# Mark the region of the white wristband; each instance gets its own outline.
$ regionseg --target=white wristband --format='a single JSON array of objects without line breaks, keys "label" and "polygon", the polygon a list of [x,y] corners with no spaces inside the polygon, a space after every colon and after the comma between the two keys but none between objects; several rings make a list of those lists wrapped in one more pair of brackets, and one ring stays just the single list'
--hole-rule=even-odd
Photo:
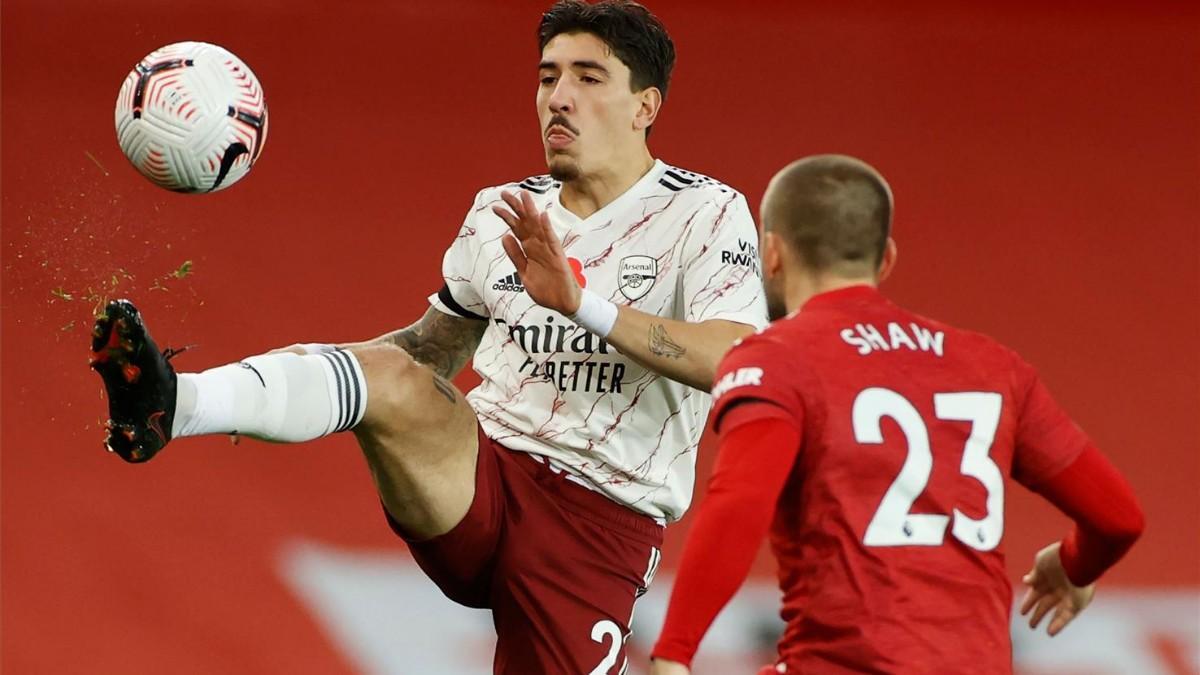
[{"label": "white wristband", "polygon": [[331,352],[337,349],[332,345],[320,343],[303,343],[297,345],[308,355],[318,354]]},{"label": "white wristband", "polygon": [[569,318],[577,324],[592,333],[602,338],[606,338],[614,327],[618,314],[618,306],[591,290],[583,289],[581,293],[581,301],[577,312]]}]

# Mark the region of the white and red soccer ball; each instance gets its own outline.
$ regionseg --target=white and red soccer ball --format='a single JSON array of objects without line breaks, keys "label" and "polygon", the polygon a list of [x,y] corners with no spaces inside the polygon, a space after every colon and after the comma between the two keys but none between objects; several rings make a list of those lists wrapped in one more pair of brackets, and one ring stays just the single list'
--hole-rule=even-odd
[{"label": "white and red soccer ball", "polygon": [[139,172],[160,187],[179,192],[204,193],[226,188],[244,177],[258,158],[267,137],[267,110],[262,88],[250,68],[232,53],[217,45],[200,42],[182,42],[164,46],[142,59],[126,77],[116,102],[115,119],[119,147]]}]

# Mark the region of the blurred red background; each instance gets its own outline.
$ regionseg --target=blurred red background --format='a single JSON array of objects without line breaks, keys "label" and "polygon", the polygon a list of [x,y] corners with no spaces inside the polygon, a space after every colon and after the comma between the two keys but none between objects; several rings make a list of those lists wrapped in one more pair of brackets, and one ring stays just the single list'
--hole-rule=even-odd
[{"label": "blurred red background", "polygon": [[[408,3],[187,0],[164,2],[4,0],[2,11],[2,496],[2,643],[4,672],[332,673],[352,668],[277,577],[273,561],[283,543],[301,537],[349,548],[402,549],[383,523],[363,461],[349,436],[293,447],[211,438],[179,442],[149,465],[129,466],[102,451],[100,384],[85,366],[92,307],[100,294],[128,295],[140,303],[161,344],[198,346],[175,361],[179,369],[198,370],[294,341],[349,341],[385,332],[417,318],[439,281],[440,258],[477,189],[543,172],[535,113],[536,22],[545,2]],[[996,336],[1035,363],[1059,399],[1131,480],[1149,515],[1146,537],[1104,581],[1108,586],[1200,586],[1200,78],[1200,12],[1190,3],[740,3],[656,2],[679,50],[679,62],[651,150],[668,162],[720,178],[757,202],[771,173],[795,157],[820,152],[853,153],[880,168],[896,190],[900,266],[884,290],[917,311]],[[263,82],[271,112],[270,136],[260,163],[242,184],[210,196],[178,196],[153,187],[131,169],[115,144],[112,111],[119,84],[137,59],[163,44],[190,39],[221,43],[245,60]],[[1064,533],[1067,523],[1038,500],[1012,488],[1005,542],[1014,581],[1040,547]],[[671,527],[663,567],[676,563],[686,524]],[[193,272],[181,280],[171,273],[190,259]]]}]

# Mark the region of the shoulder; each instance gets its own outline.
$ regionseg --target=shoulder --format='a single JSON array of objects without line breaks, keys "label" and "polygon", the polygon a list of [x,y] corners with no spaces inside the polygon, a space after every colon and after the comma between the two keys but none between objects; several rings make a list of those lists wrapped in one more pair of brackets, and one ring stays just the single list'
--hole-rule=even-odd
[{"label": "shoulder", "polygon": [[933,330],[943,332],[949,340],[956,342],[963,351],[970,354],[976,359],[984,357],[1013,370],[1019,370],[1030,367],[1016,351],[990,335],[979,331],[959,327],[922,315],[910,312],[911,316],[919,323]]},{"label": "shoulder", "polygon": [[707,195],[732,194],[741,195],[738,191],[718,180],[709,176],[671,165],[666,164],[658,182],[661,187],[672,192],[694,192]]},{"label": "shoulder", "polygon": [[506,191],[515,192],[522,190],[531,193],[536,201],[550,194],[561,187],[561,183],[547,174],[540,174],[496,185],[485,187],[476,194],[475,203],[476,207],[501,201],[501,194]]},{"label": "shoulder", "polygon": [[659,177],[656,188],[664,194],[701,203],[710,203],[720,205],[746,201],[742,193],[719,180],[712,177],[668,164]]},{"label": "shoulder", "polygon": [[[714,178],[667,164],[654,187],[660,196],[667,199],[685,214],[686,226],[685,245],[692,255],[698,255],[723,241],[732,242],[732,238],[740,237],[745,240],[744,248],[748,250],[757,245],[757,232],[751,212],[745,197],[741,192]],[[753,253],[757,258],[757,249]]]},{"label": "shoulder", "polygon": [[777,323],[737,342],[722,360],[715,375],[712,393],[718,413],[734,401],[746,398],[756,398],[774,402],[791,411],[802,406],[802,390],[809,378],[795,352],[785,330]]},{"label": "shoulder", "polygon": [[726,365],[733,367],[755,363],[769,363],[773,365],[791,364],[796,353],[797,344],[793,336],[795,318],[776,321],[750,335],[736,341],[722,361],[722,370]]},{"label": "shoulder", "polygon": [[1037,371],[1015,350],[988,334],[979,331],[959,327],[919,314],[908,312],[909,316],[917,323],[927,328],[944,334],[946,352],[957,354],[969,360],[974,370],[989,373],[995,382],[1007,382],[1019,397],[1038,379]]}]

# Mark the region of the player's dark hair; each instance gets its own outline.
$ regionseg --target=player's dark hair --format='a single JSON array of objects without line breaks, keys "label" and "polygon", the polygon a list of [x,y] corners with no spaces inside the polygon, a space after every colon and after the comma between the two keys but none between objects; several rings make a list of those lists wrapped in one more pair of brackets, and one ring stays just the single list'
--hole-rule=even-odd
[{"label": "player's dark hair", "polygon": [[601,0],[593,4],[577,0],[559,0],[543,14],[538,30],[539,52],[557,35],[584,32],[594,35],[604,42],[618,59],[631,70],[630,84],[632,92],[638,92],[652,86],[658,88],[665,102],[676,55],[673,43],[663,23],[642,5],[630,0]]},{"label": "player's dark hair", "polygon": [[773,183],[769,197],[764,204],[762,217],[770,230],[777,233],[802,256],[807,266],[812,270],[852,274],[875,271],[881,263],[890,231],[892,212],[891,191],[880,174],[868,165],[854,158],[838,155],[822,155],[799,160],[780,172]]}]

